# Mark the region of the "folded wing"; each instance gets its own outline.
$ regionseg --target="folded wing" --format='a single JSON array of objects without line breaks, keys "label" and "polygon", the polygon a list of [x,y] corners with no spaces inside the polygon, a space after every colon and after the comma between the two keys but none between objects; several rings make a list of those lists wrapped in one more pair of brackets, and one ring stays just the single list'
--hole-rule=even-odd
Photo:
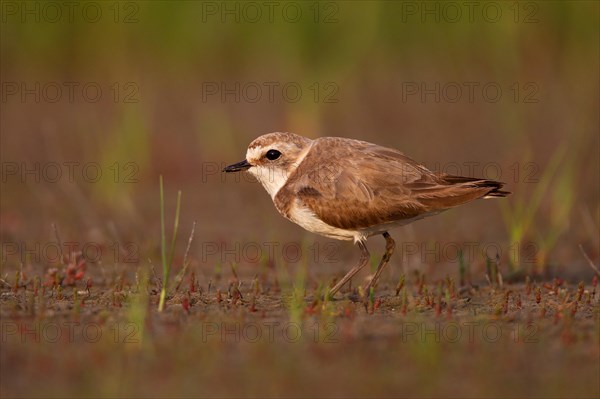
[{"label": "folded wing", "polygon": [[279,208],[293,203],[288,199],[296,197],[299,205],[308,207],[324,222],[332,226],[344,229],[359,229],[377,225],[422,217],[483,197],[504,196],[509,193],[500,190],[502,183],[493,181],[440,174],[435,174],[398,151],[361,141],[339,138],[322,138],[315,141],[309,153],[277,195],[276,204]]}]

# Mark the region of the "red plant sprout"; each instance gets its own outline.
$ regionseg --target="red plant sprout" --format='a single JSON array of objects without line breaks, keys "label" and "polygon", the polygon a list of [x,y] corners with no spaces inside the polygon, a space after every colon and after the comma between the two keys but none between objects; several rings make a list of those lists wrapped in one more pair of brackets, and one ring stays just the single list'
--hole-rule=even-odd
[{"label": "red plant sprout", "polygon": [[425,283],[425,279],[424,275],[418,275],[418,283],[417,281],[418,287],[418,293],[419,295],[423,294],[423,290]]},{"label": "red plant sprout", "polygon": [[373,306],[373,309],[376,310],[381,306],[381,298],[377,298]]},{"label": "red plant sprout", "polygon": [[21,272],[17,271],[15,277],[15,282],[13,287],[13,291],[15,294],[18,290],[20,283],[20,273]]},{"label": "red plant sprout", "polygon": [[237,303],[243,301],[243,297],[238,287],[233,287],[232,301],[230,302],[234,305],[237,305]]},{"label": "red plant sprout", "polygon": [[58,273],[58,269],[56,268],[49,268],[46,273],[46,280],[43,285],[47,287],[52,287],[56,286],[59,280]]},{"label": "red plant sprout", "polygon": [[252,296],[251,301],[249,308],[250,313],[251,312],[255,312],[257,311],[256,306],[256,297],[254,296]]},{"label": "red plant sprout", "polygon": [[39,276],[36,275],[34,279],[34,296],[37,296],[40,284],[40,280]]},{"label": "red plant sprout", "polygon": [[455,283],[454,279],[448,275],[446,275],[446,280],[447,290],[449,291],[451,299],[452,298],[456,298],[456,294]]},{"label": "red plant sprout", "polygon": [[190,281],[189,292],[194,293],[198,290],[197,289],[195,281],[195,273],[193,270],[190,275]]},{"label": "red plant sprout", "polygon": [[575,301],[571,303],[573,304],[572,305],[571,313],[572,317],[573,315],[574,317],[577,312],[578,308],[578,303],[579,302]]},{"label": "red plant sprout", "polygon": [[562,286],[564,284],[564,280],[560,279],[561,278],[556,277],[553,282],[553,291],[558,292],[558,288]]},{"label": "red plant sprout", "polygon": [[531,293],[532,289],[531,280],[529,276],[526,276],[526,279],[525,292],[528,297]]},{"label": "red plant sprout", "polygon": [[558,310],[557,310],[554,316],[554,318],[553,322],[555,325],[558,324],[558,321],[563,318],[563,314]]},{"label": "red plant sprout", "polygon": [[403,316],[406,316],[407,312],[408,297],[407,295],[406,288],[403,289],[402,303],[401,312]]},{"label": "red plant sprout", "polygon": [[347,304],[344,308],[343,314],[345,318],[354,319],[356,313],[355,312],[355,308],[349,304]]},{"label": "red plant sprout", "polygon": [[506,292],[505,296],[502,310],[504,314],[506,314],[508,313],[509,303],[511,291],[510,290]]},{"label": "red plant sprout", "polygon": [[435,315],[436,317],[440,317],[441,313],[442,313],[441,308],[441,297],[438,297],[438,298],[437,302],[434,302]]},{"label": "red plant sprout", "polygon": [[182,306],[185,311],[189,314],[190,314],[190,301],[188,296],[185,296],[182,301]]},{"label": "red plant sprout", "polygon": [[86,265],[85,259],[81,253],[72,253],[69,261],[65,270],[65,276],[64,281],[66,285],[75,285],[75,282],[82,279],[85,275]]},{"label": "red plant sprout", "polygon": [[584,293],[584,284],[585,283],[581,282],[578,285],[578,290],[577,297],[576,301],[579,302],[581,301]]},{"label": "red plant sprout", "polygon": [[540,317],[541,319],[545,318],[547,310],[546,307],[546,302],[545,300],[542,306],[542,308],[540,312]]},{"label": "red plant sprout", "polygon": [[[319,303],[319,299],[315,299],[312,303],[305,308],[304,313],[307,315],[313,315],[317,313],[317,307]],[[253,300],[254,302],[254,298],[253,296]]]}]

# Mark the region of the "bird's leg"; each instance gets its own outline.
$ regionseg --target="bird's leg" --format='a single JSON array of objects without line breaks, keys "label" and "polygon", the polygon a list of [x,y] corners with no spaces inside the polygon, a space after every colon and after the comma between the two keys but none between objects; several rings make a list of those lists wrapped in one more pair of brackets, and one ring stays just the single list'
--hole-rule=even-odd
[{"label": "bird's leg", "polygon": [[387,231],[382,234],[386,241],[386,250],[380,262],[375,274],[367,286],[365,290],[366,295],[368,295],[371,288],[375,285],[381,274],[383,270],[388,263],[394,251],[395,247],[395,241],[391,237]]},{"label": "bird's leg", "polygon": [[346,274],[327,294],[331,299],[341,288],[345,284],[369,262],[370,256],[369,252],[366,246],[362,241],[356,242],[361,250],[361,257],[359,263]]}]

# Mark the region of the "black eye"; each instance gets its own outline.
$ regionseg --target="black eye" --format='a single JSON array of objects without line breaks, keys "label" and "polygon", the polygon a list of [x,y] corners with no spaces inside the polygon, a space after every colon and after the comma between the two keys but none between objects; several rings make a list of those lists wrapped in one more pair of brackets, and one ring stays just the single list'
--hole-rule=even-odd
[{"label": "black eye", "polygon": [[268,151],[267,151],[266,155],[267,159],[271,160],[275,160],[280,157],[281,153],[279,151],[272,149]]}]

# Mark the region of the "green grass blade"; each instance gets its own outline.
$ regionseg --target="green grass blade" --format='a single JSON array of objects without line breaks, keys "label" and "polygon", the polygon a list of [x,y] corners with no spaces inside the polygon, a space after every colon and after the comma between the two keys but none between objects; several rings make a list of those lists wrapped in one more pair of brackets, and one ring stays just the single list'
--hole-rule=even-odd
[{"label": "green grass blade", "polygon": [[178,195],[176,208],[176,212],[173,230],[173,234],[169,251],[168,259],[167,260],[165,225],[165,213],[163,181],[161,174],[160,179],[160,196],[161,218],[161,255],[163,270],[163,280],[158,311],[163,312],[166,298],[166,292],[175,251],[175,245],[179,223],[181,203],[181,191],[178,191]]},{"label": "green grass blade", "polygon": [[163,279],[160,298],[158,311],[161,312],[163,311],[166,295],[166,286],[168,274],[167,269],[166,246],[165,221],[164,189],[163,188],[163,179],[162,175],[159,176],[160,198],[160,204],[161,226],[161,261],[163,269]]},{"label": "green grass blade", "polygon": [[173,260],[175,251],[175,245],[179,224],[180,213],[181,201],[181,191],[178,191],[178,195],[176,208],[176,212],[173,231],[173,235],[172,237],[169,255],[167,274],[167,278],[168,277]]}]

